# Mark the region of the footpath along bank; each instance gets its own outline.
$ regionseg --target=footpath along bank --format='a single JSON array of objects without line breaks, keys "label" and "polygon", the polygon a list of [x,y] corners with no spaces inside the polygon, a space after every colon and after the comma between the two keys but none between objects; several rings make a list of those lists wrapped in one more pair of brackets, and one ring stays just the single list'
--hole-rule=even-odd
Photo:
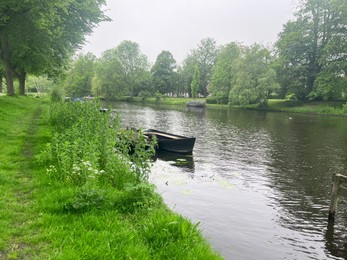
[{"label": "footpath along bank", "polygon": [[132,155],[128,155],[129,143],[133,133],[126,131],[120,131],[120,123],[116,120],[112,122],[111,114],[99,112],[97,103],[59,103],[51,105],[48,101],[26,97],[10,97],[0,96],[0,259],[184,259],[222,259],[211,248],[202,236],[198,226],[167,209],[161,198],[147,181],[149,166],[147,161],[150,151],[143,151],[141,140]]}]

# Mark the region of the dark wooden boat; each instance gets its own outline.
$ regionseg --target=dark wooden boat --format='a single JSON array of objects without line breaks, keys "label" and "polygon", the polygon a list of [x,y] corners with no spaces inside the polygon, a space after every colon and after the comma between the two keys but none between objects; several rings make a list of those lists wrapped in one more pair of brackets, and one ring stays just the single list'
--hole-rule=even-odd
[{"label": "dark wooden boat", "polygon": [[179,135],[168,133],[153,129],[149,129],[145,131],[144,130],[144,135],[151,139],[156,138],[158,146],[157,149],[160,150],[178,153],[187,154],[192,154],[195,142],[196,137],[187,137]]}]

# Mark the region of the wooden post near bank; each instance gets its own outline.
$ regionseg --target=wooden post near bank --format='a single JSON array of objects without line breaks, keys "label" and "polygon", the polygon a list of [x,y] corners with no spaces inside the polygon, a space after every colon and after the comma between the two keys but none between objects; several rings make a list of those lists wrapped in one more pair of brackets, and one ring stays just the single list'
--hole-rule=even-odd
[{"label": "wooden post near bank", "polygon": [[345,176],[340,174],[336,174],[333,179],[333,181],[331,193],[331,201],[329,211],[328,221],[334,221],[336,210],[339,198],[339,196],[347,196],[347,176]]}]

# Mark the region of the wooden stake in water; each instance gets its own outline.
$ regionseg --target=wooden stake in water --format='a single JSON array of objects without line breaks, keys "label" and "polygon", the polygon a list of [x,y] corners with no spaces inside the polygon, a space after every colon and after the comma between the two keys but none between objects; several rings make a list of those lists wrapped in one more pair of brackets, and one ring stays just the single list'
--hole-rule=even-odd
[{"label": "wooden stake in water", "polygon": [[347,184],[347,177],[340,174],[336,174],[334,177],[332,187],[331,196],[331,200],[328,219],[330,221],[334,221],[336,211],[339,198],[340,195],[347,195],[347,187],[343,185],[346,184]]}]

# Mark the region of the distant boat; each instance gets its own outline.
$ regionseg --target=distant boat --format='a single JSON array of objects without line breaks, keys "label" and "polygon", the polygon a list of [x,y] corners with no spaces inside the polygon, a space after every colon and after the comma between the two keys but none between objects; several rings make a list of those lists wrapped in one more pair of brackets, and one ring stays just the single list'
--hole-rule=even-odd
[{"label": "distant boat", "polygon": [[187,102],[186,105],[188,107],[205,107],[205,102],[195,101],[189,101],[191,102]]},{"label": "distant boat", "polygon": [[168,133],[153,129],[149,129],[145,131],[144,130],[144,135],[149,138],[151,139],[156,138],[158,146],[157,149],[160,150],[178,153],[187,154],[192,154],[196,138],[194,137],[188,137],[174,134]]}]

